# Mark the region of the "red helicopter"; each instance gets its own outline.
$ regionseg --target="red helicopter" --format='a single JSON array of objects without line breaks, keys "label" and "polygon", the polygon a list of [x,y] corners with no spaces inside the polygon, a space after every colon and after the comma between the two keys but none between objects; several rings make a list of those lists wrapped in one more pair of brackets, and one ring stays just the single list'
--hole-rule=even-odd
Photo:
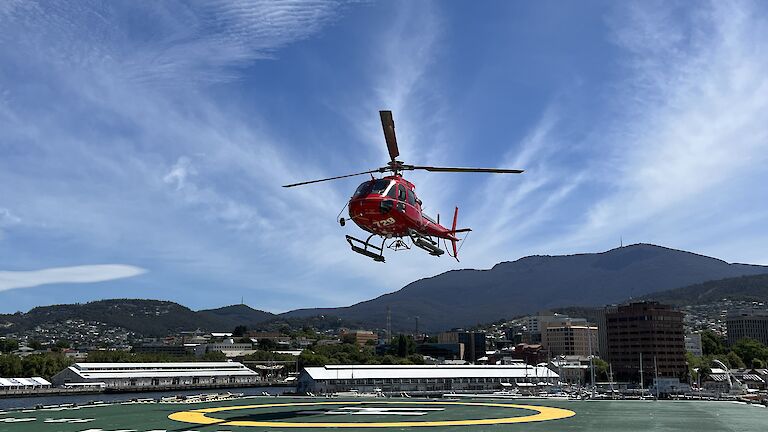
[{"label": "red helicopter", "polygon": [[[395,159],[399,156],[394,123],[391,111],[379,111],[386,143],[391,159],[387,166],[363,172],[285,185],[285,188],[367,174],[371,174],[372,179],[360,184],[348,203],[350,220],[354,221],[359,227],[372,234],[364,241],[346,234],[346,238],[353,251],[369,257],[378,262],[385,262],[383,254],[386,240],[393,239],[387,248],[394,250],[411,249],[403,239],[408,237],[414,245],[425,250],[434,256],[440,256],[446,252],[440,248],[439,239],[448,240],[452,245],[453,256],[458,262],[457,234],[471,231],[470,227],[457,229],[458,206],[455,209],[451,229],[440,225],[439,216],[434,220],[422,212],[422,201],[416,197],[414,184],[403,178],[402,171],[422,170],[440,172],[520,173],[524,170],[510,169],[438,167],[409,165]],[[380,247],[370,242],[375,235],[383,238]],[[392,175],[377,179],[373,177],[373,173],[384,173],[391,171]],[[338,220],[341,226],[345,226],[346,219],[342,217]]]}]

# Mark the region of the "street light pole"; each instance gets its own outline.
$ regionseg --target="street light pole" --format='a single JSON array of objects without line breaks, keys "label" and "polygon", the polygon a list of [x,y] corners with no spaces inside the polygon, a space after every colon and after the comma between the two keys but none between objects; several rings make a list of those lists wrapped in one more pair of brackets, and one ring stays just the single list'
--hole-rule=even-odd
[{"label": "street light pole", "polygon": [[593,363],[594,357],[594,353],[592,347],[592,336],[591,327],[587,326],[588,347],[590,356],[591,384],[592,387],[591,392],[591,398],[594,399],[595,397],[595,380],[594,361]]}]

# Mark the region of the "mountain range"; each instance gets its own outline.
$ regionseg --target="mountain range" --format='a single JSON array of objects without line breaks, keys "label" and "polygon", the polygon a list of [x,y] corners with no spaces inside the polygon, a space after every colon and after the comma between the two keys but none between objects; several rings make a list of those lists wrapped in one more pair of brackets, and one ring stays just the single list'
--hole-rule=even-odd
[{"label": "mountain range", "polygon": [[469,326],[562,306],[595,306],[616,303],[653,293],[726,278],[768,273],[768,266],[728,263],[718,259],[684,251],[648,244],[636,244],[610,250],[605,252],[557,256],[528,256],[512,262],[502,262],[487,270],[454,270],[429,278],[418,280],[397,291],[347,307],[333,308],[300,309],[283,314],[289,316],[334,315],[344,319],[365,322],[370,327],[384,328],[387,311],[390,307],[393,329],[415,329],[417,315],[420,329],[430,331]]},{"label": "mountain range", "polygon": [[676,304],[692,304],[735,295],[747,299],[768,299],[768,266],[732,264],[715,258],[649,244],[637,244],[597,253],[557,256],[531,256],[510,262],[502,262],[487,270],[454,270],[416,281],[397,291],[346,307],[301,309],[277,315],[242,305],[195,311],[172,302],[153,300],[112,299],[80,304],[35,307],[27,313],[0,315],[0,325],[16,330],[32,328],[42,322],[58,322],[70,319],[94,320],[122,327],[147,336],[161,336],[173,331],[198,329],[228,331],[239,325],[262,329],[294,328],[309,324],[329,327],[341,325],[382,328],[386,325],[387,307],[391,311],[392,327],[394,331],[411,331],[415,329],[417,315],[420,330],[431,332],[457,327],[466,327],[535,312],[539,310],[570,306],[596,306],[622,302],[632,298],[653,299]]}]

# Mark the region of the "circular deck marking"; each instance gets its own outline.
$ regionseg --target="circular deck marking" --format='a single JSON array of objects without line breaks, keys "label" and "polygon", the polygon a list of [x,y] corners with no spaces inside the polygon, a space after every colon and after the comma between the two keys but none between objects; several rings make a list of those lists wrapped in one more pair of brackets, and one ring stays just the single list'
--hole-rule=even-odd
[{"label": "circular deck marking", "polygon": [[[302,428],[387,428],[447,426],[488,425],[535,422],[567,418],[574,416],[575,412],[565,409],[541,406],[476,402],[443,402],[429,401],[425,402],[407,401],[398,402],[386,401],[358,401],[346,402],[297,402],[217,407],[177,412],[169,415],[170,419],[182,422],[205,425],[212,424],[227,426]],[[478,419],[430,421],[374,422],[292,422],[270,421],[231,421],[207,416],[206,414],[238,410],[283,407],[299,407],[323,405],[361,405],[363,404],[424,405],[455,405],[522,409],[537,412],[533,414],[524,416]]]}]

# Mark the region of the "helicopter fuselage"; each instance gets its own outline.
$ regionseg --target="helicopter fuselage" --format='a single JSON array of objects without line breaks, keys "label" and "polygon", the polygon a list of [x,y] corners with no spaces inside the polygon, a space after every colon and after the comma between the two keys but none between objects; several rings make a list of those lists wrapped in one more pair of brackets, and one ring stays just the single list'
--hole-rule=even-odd
[{"label": "helicopter fuselage", "polygon": [[364,182],[357,189],[348,204],[349,212],[349,218],[365,231],[387,238],[396,238],[409,236],[414,232],[427,236],[442,238],[449,240],[458,240],[453,232],[422,212],[421,201],[416,197],[414,185],[398,174]]}]

